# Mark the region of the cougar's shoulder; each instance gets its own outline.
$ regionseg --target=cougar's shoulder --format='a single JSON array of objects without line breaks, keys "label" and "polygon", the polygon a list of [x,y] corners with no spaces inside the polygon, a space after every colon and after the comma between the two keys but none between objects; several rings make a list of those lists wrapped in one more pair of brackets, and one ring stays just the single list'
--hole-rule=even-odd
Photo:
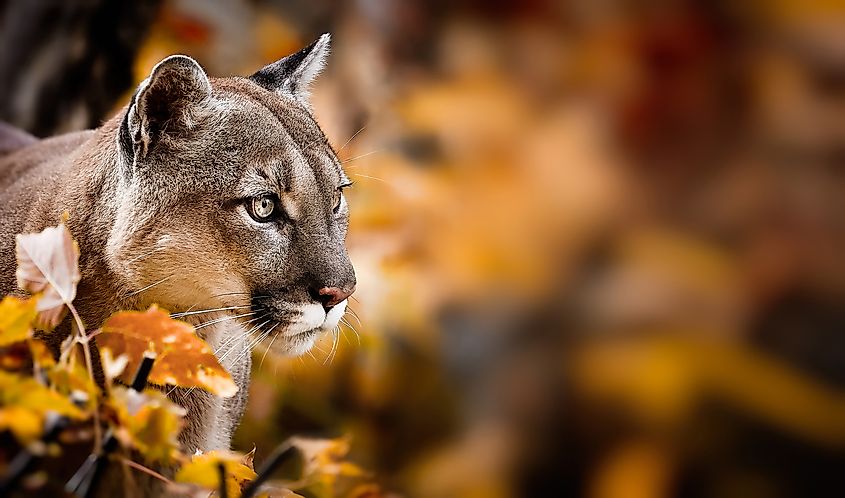
[{"label": "cougar's shoulder", "polygon": [[34,232],[59,222],[64,211],[74,209],[73,215],[79,218],[85,217],[86,213],[80,211],[87,203],[73,202],[73,198],[82,195],[86,185],[95,180],[96,163],[100,158],[108,154],[106,145],[108,141],[102,140],[102,130],[86,130],[40,140],[28,141],[22,146],[0,157],[0,295],[12,292],[15,288],[14,274],[16,264],[14,254],[15,235],[19,233]]}]

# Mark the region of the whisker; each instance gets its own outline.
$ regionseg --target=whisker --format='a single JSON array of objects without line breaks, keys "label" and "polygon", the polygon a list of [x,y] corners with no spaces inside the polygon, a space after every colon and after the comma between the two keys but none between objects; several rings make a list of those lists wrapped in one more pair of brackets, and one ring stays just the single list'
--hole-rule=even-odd
[{"label": "whisker", "polygon": [[339,153],[341,151],[355,139],[357,135],[361,133],[368,125],[369,124],[365,124],[355,132],[338,150],[337,152]]},{"label": "whisker", "polygon": [[348,313],[353,317],[354,317],[359,326],[362,326],[362,323],[358,314],[351,307],[347,306],[346,313]]},{"label": "whisker", "polygon": [[378,149],[373,151],[363,154],[341,161],[342,164],[346,164],[365,157],[381,152],[382,152],[386,149]]},{"label": "whisker", "polygon": [[[225,346],[250,334],[255,330],[257,330],[257,327],[254,327],[246,331],[238,334],[232,335],[226,338],[218,345],[218,349],[215,351],[215,355],[219,353]],[[245,326],[258,321],[267,317],[266,313],[265,313],[244,322]]]},{"label": "whisker", "polygon": [[202,323],[194,327],[196,331],[197,330],[213,325],[227,321],[249,316],[256,315],[256,311],[243,314],[235,315],[228,315],[221,318],[211,320],[207,322]]},{"label": "whisker", "polygon": [[188,316],[207,313],[239,309],[248,308],[251,306],[249,305],[244,305],[242,306],[233,306],[202,310],[196,311],[190,311],[175,313],[171,313],[171,318],[175,318]]},{"label": "whisker", "polygon": [[267,331],[263,332],[256,338],[247,344],[247,346],[231,363],[236,363],[240,361],[245,358],[252,353],[253,348],[265,340],[269,335],[273,328],[272,326],[271,329]]},{"label": "whisker", "polygon": [[339,330],[336,326],[332,331],[333,338],[332,345],[329,354],[322,364],[325,365],[332,362],[335,354],[336,354],[338,342],[339,334]]},{"label": "whisker", "polygon": [[[267,355],[267,354],[270,350],[275,340],[279,335],[277,334],[272,337],[272,338],[270,343],[265,350],[259,365],[259,370],[260,370]],[[279,324],[277,321],[276,325],[275,323],[268,332],[268,334],[274,330]]]},{"label": "whisker", "polygon": [[132,297],[148,290],[174,277],[176,274],[172,274],[160,280],[140,289],[125,295],[124,294],[124,298]]},{"label": "whisker", "polygon": [[148,251],[134,257],[128,260],[127,263],[133,263],[146,258],[155,253],[159,251],[163,250],[167,248],[166,246],[159,246],[161,247],[156,247]]},{"label": "whisker", "polygon": [[[195,302],[194,304],[189,307],[186,311],[190,312],[199,304],[204,301],[211,300],[226,296],[239,295],[244,295],[248,296],[252,294],[248,292],[229,292],[225,293],[222,293],[214,295],[207,299]],[[266,297],[268,296],[255,296],[257,298]]]},{"label": "whisker", "polygon": [[360,335],[357,331],[351,324],[342,317],[339,321],[348,327],[355,335],[357,339],[358,344],[360,347],[361,343]]},{"label": "whisker", "polygon": [[379,181],[384,183],[388,185],[392,185],[390,183],[385,180],[381,178],[376,177],[358,173],[352,173],[352,175],[366,178]]},{"label": "whisker", "polygon": [[[262,327],[273,320],[268,319],[260,324],[255,326],[250,329],[235,336],[236,339],[229,341],[229,343],[234,343],[248,336]],[[221,363],[235,347],[235,344],[228,348],[228,349],[223,355],[218,357],[218,359]],[[215,354],[219,353],[221,351],[217,351]],[[220,349],[222,350],[222,346]]]}]

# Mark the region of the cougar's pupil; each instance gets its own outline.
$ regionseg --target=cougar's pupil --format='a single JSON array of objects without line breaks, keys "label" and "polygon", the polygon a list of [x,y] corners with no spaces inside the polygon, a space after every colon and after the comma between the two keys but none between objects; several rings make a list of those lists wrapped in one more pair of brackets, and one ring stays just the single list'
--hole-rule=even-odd
[{"label": "cougar's pupil", "polygon": [[275,202],[268,197],[262,197],[253,199],[253,210],[257,218],[268,218],[272,216],[275,208]]}]

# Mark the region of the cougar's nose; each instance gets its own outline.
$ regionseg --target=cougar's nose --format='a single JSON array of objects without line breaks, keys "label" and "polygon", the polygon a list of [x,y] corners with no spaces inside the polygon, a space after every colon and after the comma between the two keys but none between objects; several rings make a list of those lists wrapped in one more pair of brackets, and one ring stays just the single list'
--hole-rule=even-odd
[{"label": "cougar's nose", "polygon": [[349,290],[336,287],[322,287],[318,292],[317,300],[321,302],[326,311],[351,296],[355,290],[355,285],[354,285],[347,289]]}]

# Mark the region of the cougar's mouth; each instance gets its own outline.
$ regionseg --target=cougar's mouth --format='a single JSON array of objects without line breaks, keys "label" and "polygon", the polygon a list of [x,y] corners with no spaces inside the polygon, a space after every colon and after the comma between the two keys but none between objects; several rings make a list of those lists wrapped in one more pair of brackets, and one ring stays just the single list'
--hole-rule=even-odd
[{"label": "cougar's mouth", "polygon": [[346,300],[328,309],[317,303],[304,303],[274,302],[268,298],[254,298],[252,308],[258,317],[263,317],[258,322],[266,322],[255,334],[261,334],[270,339],[270,348],[281,354],[296,356],[306,353],[323,333],[335,329],[346,310]]}]

